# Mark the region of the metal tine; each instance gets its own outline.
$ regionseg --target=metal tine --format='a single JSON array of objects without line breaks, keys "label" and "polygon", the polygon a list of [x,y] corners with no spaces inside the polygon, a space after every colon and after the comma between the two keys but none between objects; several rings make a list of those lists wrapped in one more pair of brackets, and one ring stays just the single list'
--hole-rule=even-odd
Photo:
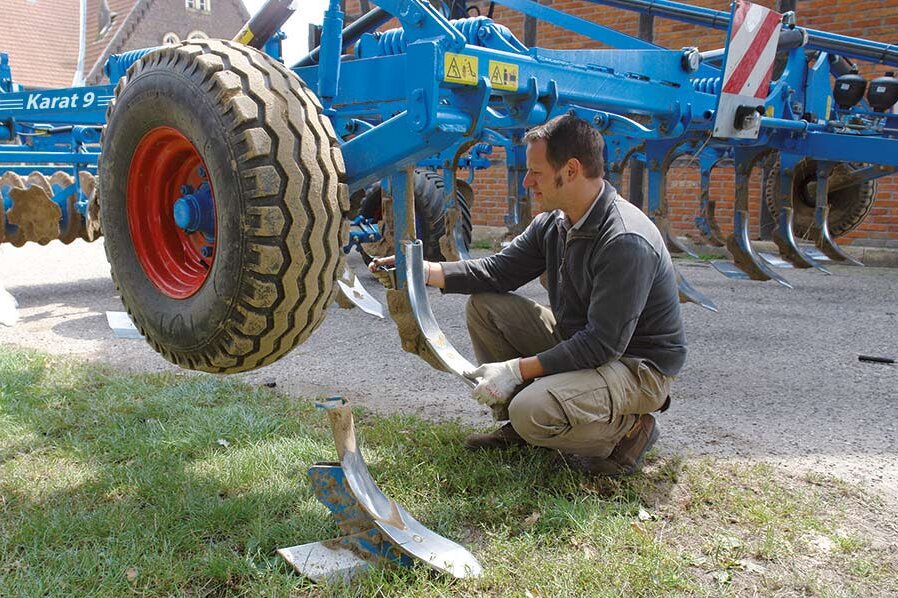
[{"label": "metal tine", "polygon": [[711,171],[724,157],[715,150],[704,150],[699,157],[700,165],[700,216],[695,219],[695,224],[704,241],[712,246],[725,247],[726,239],[720,228],[715,216],[716,201],[710,199],[710,185]]},{"label": "metal tine", "polygon": [[814,268],[828,275],[832,273],[812,257],[804,252],[797,243],[794,233],[793,190],[794,160],[784,155],[780,159],[780,164],[778,178],[776,182],[776,202],[778,217],[777,227],[773,232],[773,239],[782,258],[797,268]]},{"label": "metal tine", "polygon": [[863,263],[848,255],[832,238],[828,228],[828,218],[830,207],[828,203],[828,197],[829,177],[834,165],[832,162],[818,161],[817,166],[817,183],[816,190],[815,223],[816,227],[815,244],[817,248],[832,260],[863,267]]},{"label": "metal tine", "polygon": [[727,248],[733,256],[735,265],[752,279],[763,281],[772,279],[776,282],[790,289],[794,287],[772,267],[764,258],[756,253],[749,239],[749,218],[747,210],[734,210],[734,231],[727,241]]},{"label": "metal tine", "polygon": [[646,160],[648,164],[648,183],[649,205],[655,204],[657,208],[648,212],[652,216],[655,224],[661,233],[667,247],[671,253],[685,254],[697,259],[697,255],[688,248],[671,233],[668,213],[668,207],[666,195],[666,177],[671,163],[677,152],[677,145],[672,146],[662,157],[654,144],[646,143]]},{"label": "metal tine", "polygon": [[795,239],[793,227],[794,214],[792,207],[781,207],[778,219],[778,225],[773,234],[774,240],[783,259],[798,268],[807,268],[812,267],[830,276],[831,272],[818,261],[802,250]]},{"label": "metal tine", "polygon": [[679,269],[674,266],[675,270],[680,300],[682,302],[689,302],[694,303],[707,310],[717,313],[719,310],[715,303],[708,297],[693,286],[682,274]]},{"label": "metal tine", "polygon": [[774,269],[763,257],[759,256],[752,246],[749,239],[748,185],[751,172],[754,165],[765,152],[744,153],[736,150],[736,166],[735,189],[736,199],[734,207],[733,233],[728,237],[726,245],[728,249],[733,256],[735,265],[747,274],[751,279],[763,281],[772,279],[778,283],[789,288],[793,288],[791,284]]},{"label": "metal tine", "polygon": [[406,271],[407,289],[413,314],[424,339],[432,352],[446,369],[459,377],[468,385],[472,387],[476,385],[475,381],[465,376],[464,372],[472,370],[476,367],[454,348],[440,328],[432,311],[426,289],[424,271],[423,245],[419,240],[403,242],[403,249],[406,260]]}]

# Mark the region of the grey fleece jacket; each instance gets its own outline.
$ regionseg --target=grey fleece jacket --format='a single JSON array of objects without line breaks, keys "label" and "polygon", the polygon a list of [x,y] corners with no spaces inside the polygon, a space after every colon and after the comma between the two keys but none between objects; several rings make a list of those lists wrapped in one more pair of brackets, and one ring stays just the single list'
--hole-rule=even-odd
[{"label": "grey fleece jacket", "polygon": [[648,360],[663,374],[675,376],[685,362],[686,342],[680,310],[676,274],[661,234],[646,215],[622,198],[606,180],[604,190],[579,229],[572,229],[568,220],[560,210],[539,214],[524,231],[499,253],[485,258],[442,264],[445,277],[445,292],[469,294],[481,292],[508,292],[516,289],[546,272],[550,304],[563,340],[556,346],[537,355],[547,375],[580,369],[599,367],[623,356]]}]

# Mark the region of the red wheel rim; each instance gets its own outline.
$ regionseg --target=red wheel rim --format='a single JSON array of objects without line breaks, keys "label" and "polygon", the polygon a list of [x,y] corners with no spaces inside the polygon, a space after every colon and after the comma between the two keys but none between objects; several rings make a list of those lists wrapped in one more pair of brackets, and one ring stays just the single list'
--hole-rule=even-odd
[{"label": "red wheel rim", "polygon": [[[175,299],[185,299],[193,295],[202,287],[208,276],[215,256],[215,239],[209,239],[200,231],[188,233],[174,222],[173,206],[182,194],[182,185],[197,189],[204,182],[211,186],[203,160],[193,144],[180,132],[173,128],[162,126],[149,131],[138,143],[129,170],[126,201],[130,233],[136,256],[149,280],[163,293]],[[212,200],[214,210],[214,190]]]}]

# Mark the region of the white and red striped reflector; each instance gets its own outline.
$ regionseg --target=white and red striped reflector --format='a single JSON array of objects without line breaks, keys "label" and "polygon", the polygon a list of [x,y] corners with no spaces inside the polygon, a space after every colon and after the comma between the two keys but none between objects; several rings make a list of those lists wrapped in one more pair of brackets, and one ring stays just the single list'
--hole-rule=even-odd
[{"label": "white and red striped reflector", "polygon": [[759,5],[739,1],[737,5],[731,29],[723,89],[726,94],[749,95],[759,99],[766,99],[775,58],[782,15]]},{"label": "white and red striped reflector", "polygon": [[734,121],[740,107],[762,106],[768,94],[771,80],[782,21],[782,14],[744,0],[737,0],[733,11],[730,32],[727,42],[727,52],[722,86],[715,119],[714,137],[757,138],[759,131],[759,120],[749,127],[737,128]]}]

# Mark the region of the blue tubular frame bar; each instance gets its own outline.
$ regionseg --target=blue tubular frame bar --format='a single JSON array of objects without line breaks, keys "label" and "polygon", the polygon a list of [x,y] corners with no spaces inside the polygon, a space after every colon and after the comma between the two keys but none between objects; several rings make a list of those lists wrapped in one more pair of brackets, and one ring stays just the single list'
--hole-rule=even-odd
[{"label": "blue tubular frame bar", "polygon": [[[616,8],[643,13],[720,30],[728,30],[730,13],[664,0],[587,0],[587,1]],[[878,42],[810,29],[805,29],[808,35],[807,48],[829,52],[843,56],[898,67],[898,45]],[[504,5],[507,0],[495,0]]]},{"label": "blue tubular frame bar", "polygon": [[532,17],[539,19],[618,49],[633,49],[637,50],[658,49],[663,49],[662,47],[647,41],[619,32],[615,30],[537,3],[530,0],[495,0],[496,4],[502,5]]}]

